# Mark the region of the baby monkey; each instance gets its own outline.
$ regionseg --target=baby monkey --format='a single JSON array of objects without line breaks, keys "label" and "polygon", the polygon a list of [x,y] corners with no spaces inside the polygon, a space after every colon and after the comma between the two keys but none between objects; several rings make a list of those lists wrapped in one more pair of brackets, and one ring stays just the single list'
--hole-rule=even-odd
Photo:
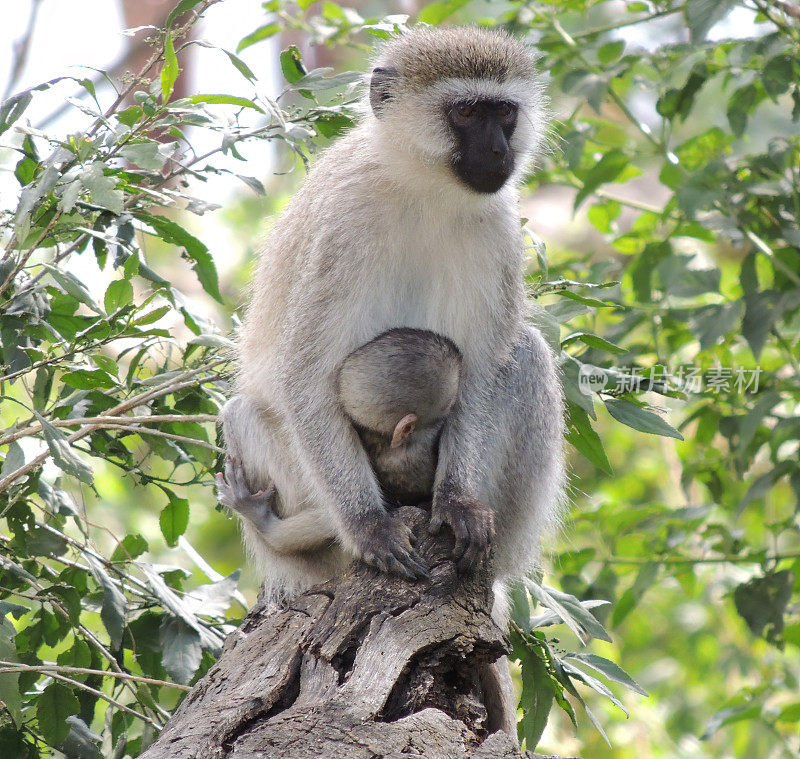
[{"label": "baby monkey", "polygon": [[[388,499],[401,504],[416,504],[431,497],[438,457],[438,444],[444,421],[457,401],[462,360],[459,350],[451,340],[428,330],[405,328],[395,328],[383,333],[352,352],[344,359],[336,374],[336,389],[342,408],[358,432],[383,492]],[[279,520],[281,532],[291,531],[294,521],[299,528],[308,519],[303,513],[281,519],[280,495],[273,484],[256,494],[250,491],[236,448],[244,442],[228,440],[230,455],[226,461],[225,478],[217,474],[217,485],[220,501],[247,519],[262,533],[271,532]]]},{"label": "baby monkey", "polygon": [[461,366],[461,353],[452,341],[429,330],[398,328],[385,332],[349,354],[342,363],[337,376],[337,391],[343,410],[356,427],[384,494],[399,503],[414,504],[431,497],[438,456],[438,443],[444,421],[457,400]]}]

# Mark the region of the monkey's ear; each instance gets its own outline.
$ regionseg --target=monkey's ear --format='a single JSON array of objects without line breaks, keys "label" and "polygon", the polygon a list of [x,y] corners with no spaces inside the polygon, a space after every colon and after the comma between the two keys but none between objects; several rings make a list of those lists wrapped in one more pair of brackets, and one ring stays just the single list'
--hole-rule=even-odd
[{"label": "monkey's ear", "polygon": [[386,102],[391,99],[393,86],[398,76],[398,70],[391,68],[378,67],[373,70],[370,82],[370,102],[373,112],[380,119]]}]

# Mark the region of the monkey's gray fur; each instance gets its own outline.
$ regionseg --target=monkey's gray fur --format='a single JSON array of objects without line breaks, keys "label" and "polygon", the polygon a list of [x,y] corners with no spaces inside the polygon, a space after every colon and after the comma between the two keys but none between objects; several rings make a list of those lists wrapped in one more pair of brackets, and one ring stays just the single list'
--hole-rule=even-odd
[{"label": "monkey's gray fur", "polygon": [[[432,527],[447,525],[455,532],[459,558],[474,560],[493,538],[497,619],[506,618],[501,584],[537,563],[541,535],[557,523],[564,486],[562,396],[552,354],[539,331],[525,323],[523,248],[517,187],[545,134],[545,95],[534,70],[535,54],[509,35],[474,28],[422,29],[391,39],[378,56],[361,123],[325,151],[277,223],[261,257],[239,343],[238,395],[224,408],[223,423],[227,444],[250,488],[279,492],[277,517],[265,532],[245,516],[243,527],[246,543],[265,574],[265,590],[274,597],[290,595],[330,577],[354,555],[385,570],[417,574],[420,565],[405,527],[390,514],[362,441],[337,398],[337,369],[351,352],[391,327],[428,329],[453,341],[462,355],[458,400],[441,431],[432,505]],[[464,148],[447,117],[456,103],[512,102],[519,115],[508,141],[514,171],[498,191],[476,191],[453,172]],[[288,517],[301,517],[290,531],[280,532]],[[513,706],[502,725],[513,733]],[[506,692],[509,677],[497,670]]]}]

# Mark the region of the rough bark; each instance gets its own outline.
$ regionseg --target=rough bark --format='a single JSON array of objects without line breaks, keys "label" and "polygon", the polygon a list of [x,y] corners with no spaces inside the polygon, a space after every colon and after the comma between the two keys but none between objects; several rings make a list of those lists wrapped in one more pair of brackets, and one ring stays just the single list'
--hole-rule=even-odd
[{"label": "rough bark", "polygon": [[418,536],[418,549],[430,568],[430,581],[412,582],[383,574],[356,561],[341,577],[311,589],[280,610],[259,601],[227,641],[219,661],[188,695],[153,746],[142,756],[148,759],[237,759],[263,757],[273,759],[362,759],[423,757],[427,759],[509,759],[524,756],[505,733],[486,734],[486,716],[477,675],[480,666],[507,653],[507,641],[489,615],[492,599],[487,567],[459,577],[449,556],[453,538],[427,535],[427,514],[410,506],[399,512]]}]

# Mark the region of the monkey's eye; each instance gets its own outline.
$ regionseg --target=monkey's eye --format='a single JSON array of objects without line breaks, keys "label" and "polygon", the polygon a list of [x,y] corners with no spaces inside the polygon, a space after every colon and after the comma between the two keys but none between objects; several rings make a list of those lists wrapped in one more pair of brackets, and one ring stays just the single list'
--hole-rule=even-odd
[{"label": "monkey's eye", "polygon": [[498,118],[505,123],[510,123],[516,118],[517,108],[516,104],[508,102],[502,102],[497,105],[496,111]]},{"label": "monkey's eye", "polygon": [[470,125],[473,119],[477,114],[475,104],[467,102],[455,103],[450,112],[450,118],[455,125],[465,127]]}]

